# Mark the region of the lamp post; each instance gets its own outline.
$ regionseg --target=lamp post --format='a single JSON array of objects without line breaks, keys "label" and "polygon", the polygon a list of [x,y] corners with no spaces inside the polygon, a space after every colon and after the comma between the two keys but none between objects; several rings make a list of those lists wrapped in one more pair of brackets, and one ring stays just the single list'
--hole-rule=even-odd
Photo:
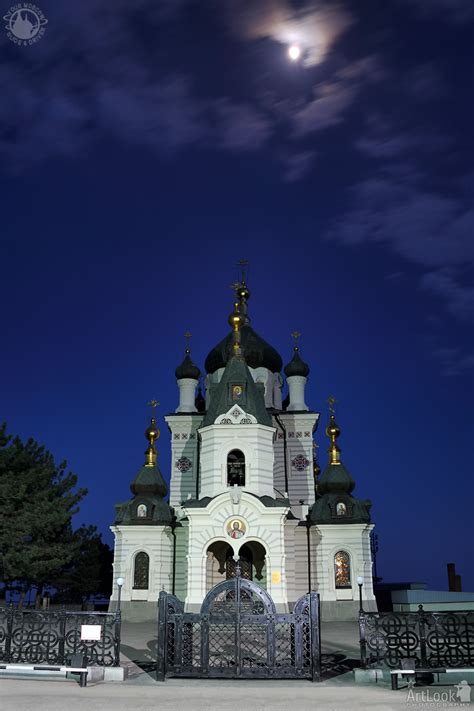
[{"label": "lamp post", "polygon": [[359,612],[363,612],[362,599],[362,589],[364,580],[362,576],[358,576],[357,578],[357,582],[359,589]]},{"label": "lamp post", "polygon": [[117,610],[120,611],[121,601],[121,595],[122,587],[124,583],[124,579],[125,578],[119,577],[116,582],[118,587],[118,595],[117,606]]}]

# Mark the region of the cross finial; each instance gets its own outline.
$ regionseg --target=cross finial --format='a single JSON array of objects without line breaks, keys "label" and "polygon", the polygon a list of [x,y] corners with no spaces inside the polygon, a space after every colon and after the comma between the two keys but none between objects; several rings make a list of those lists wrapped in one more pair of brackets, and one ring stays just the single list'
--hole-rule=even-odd
[{"label": "cross finial", "polygon": [[301,333],[298,331],[296,330],[291,333],[291,335],[294,340],[294,346],[296,350],[299,346],[299,340],[301,336]]},{"label": "cross finial", "polygon": [[184,333],[184,337],[186,340],[186,350],[189,350],[190,344],[190,340],[192,336],[192,334],[189,330]]},{"label": "cross finial", "polygon": [[331,415],[335,415],[335,404],[338,402],[334,396],[329,396],[328,400],[327,401],[329,405],[329,410]]},{"label": "cross finial", "polygon": [[152,409],[152,414],[154,414],[154,411],[156,407],[160,405],[160,404],[156,399],[152,399],[147,403]]},{"label": "cross finial", "polygon": [[244,284],[246,283],[246,268],[247,270],[249,264],[248,260],[242,259],[238,261],[237,266],[240,267],[241,271],[241,283]]}]

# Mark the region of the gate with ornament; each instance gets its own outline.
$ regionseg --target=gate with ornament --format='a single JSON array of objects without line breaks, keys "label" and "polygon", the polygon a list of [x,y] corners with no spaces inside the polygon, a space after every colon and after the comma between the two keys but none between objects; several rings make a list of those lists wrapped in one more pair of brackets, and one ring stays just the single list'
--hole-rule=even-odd
[{"label": "gate with ornament", "polygon": [[312,681],[321,681],[320,645],[319,597],[317,593],[309,593],[299,599],[290,614],[276,614],[275,605],[267,592],[251,581],[242,578],[238,567],[235,578],[218,584],[206,595],[199,614],[185,613],[181,602],[173,595],[162,592],[159,599],[159,613],[157,679],[163,682],[167,676],[219,678],[306,678]]}]

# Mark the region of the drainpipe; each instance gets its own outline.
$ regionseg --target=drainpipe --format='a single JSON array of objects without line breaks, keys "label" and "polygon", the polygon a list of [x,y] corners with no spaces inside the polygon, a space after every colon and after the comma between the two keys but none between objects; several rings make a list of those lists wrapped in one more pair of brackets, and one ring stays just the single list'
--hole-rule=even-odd
[{"label": "drainpipe", "polygon": [[284,436],[284,462],[285,484],[285,491],[289,497],[288,471],[287,460],[287,442],[286,429],[280,419],[278,415],[275,415],[275,418],[280,427],[283,432]]},{"label": "drainpipe", "polygon": [[307,544],[307,556],[308,578],[308,593],[312,592],[311,591],[311,557],[310,534],[310,514],[308,513],[306,517],[306,522]]},{"label": "drainpipe", "polygon": [[176,570],[176,533],[175,531],[177,523],[174,516],[171,523],[171,531],[173,538],[173,547],[172,570],[172,594],[175,595]]}]

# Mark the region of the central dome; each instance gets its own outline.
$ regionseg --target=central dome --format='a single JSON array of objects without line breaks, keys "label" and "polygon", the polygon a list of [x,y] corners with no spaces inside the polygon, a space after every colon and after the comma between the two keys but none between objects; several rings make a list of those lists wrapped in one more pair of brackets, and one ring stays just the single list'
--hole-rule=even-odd
[{"label": "central dome", "polygon": [[[274,373],[280,372],[282,368],[282,359],[276,350],[259,336],[251,327],[247,324],[240,329],[242,350],[247,365],[252,368],[264,367]],[[225,367],[232,353],[233,334],[229,333],[225,338],[214,347],[208,355],[205,362],[205,368],[207,372],[212,374],[219,369]]]}]

